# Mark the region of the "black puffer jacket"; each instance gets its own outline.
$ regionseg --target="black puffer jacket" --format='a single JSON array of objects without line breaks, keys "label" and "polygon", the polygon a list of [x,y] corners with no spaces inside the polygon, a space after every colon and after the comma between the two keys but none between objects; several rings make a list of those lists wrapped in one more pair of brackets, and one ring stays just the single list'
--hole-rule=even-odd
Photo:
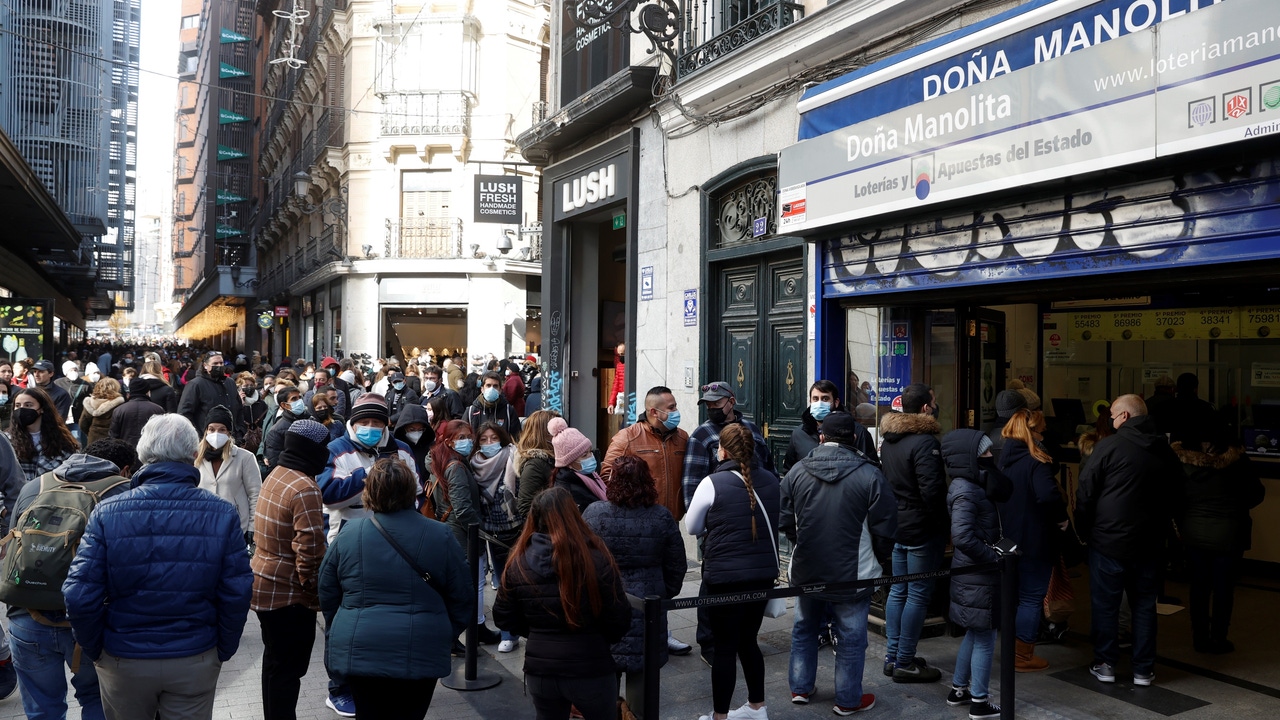
[{"label": "black puffer jacket", "polygon": [[[1011,483],[989,463],[979,461],[977,449],[984,435],[978,430],[960,429],[946,434],[941,445],[947,471],[952,480],[947,497],[951,515],[951,532],[954,549],[951,567],[959,568],[996,561],[999,557],[992,547],[1001,537],[1000,521],[994,501],[1008,498]],[[999,610],[999,574],[955,574],[950,583],[950,619],[961,627],[976,629],[998,628]]]},{"label": "black puffer jacket", "polygon": [[[782,472],[784,476],[801,460],[805,458],[819,444],[820,424],[812,415],[807,407],[801,415],[802,425],[792,431],[788,449],[784,457]],[[880,464],[874,441],[869,431],[860,424],[856,423],[857,438],[854,446],[874,463]]]},{"label": "black puffer jacket", "polygon": [[1115,434],[1099,442],[1080,476],[1075,517],[1080,537],[1093,549],[1118,560],[1158,559],[1163,557],[1169,523],[1183,505],[1186,477],[1182,465],[1150,416],[1137,416],[1126,421]]},{"label": "black puffer jacket", "polygon": [[567,622],[561,600],[550,537],[543,533],[533,533],[527,552],[509,562],[493,608],[495,623],[500,629],[528,638],[523,670],[530,675],[583,678],[611,675],[617,671],[609,646],[623,639],[631,624],[632,612],[620,578],[607,557],[596,553],[591,554],[595,570],[592,577],[598,584],[601,612],[594,614],[585,589],[579,603],[579,627],[574,629]]},{"label": "black puffer jacket", "polygon": [[[583,516],[585,522],[605,543],[613,555],[621,573],[624,588],[628,594],[641,598],[651,595],[667,598],[675,597],[679,593],[687,568],[684,545],[678,525],[668,509],[661,505],[646,507],[621,507],[609,502],[597,502],[588,507]],[[633,608],[630,628],[625,637],[610,648],[619,672],[639,672],[643,666],[643,611]],[[664,644],[659,651],[664,665],[667,658],[667,649]]]},{"label": "black puffer jacket", "polygon": [[[233,418],[240,418],[242,403],[234,380],[230,377],[223,377],[220,381],[214,379],[202,368],[198,376],[190,380],[183,390],[179,402],[177,412],[187,418],[201,432],[206,426],[206,417],[210,409],[220,405],[230,410]],[[242,438],[245,428],[237,427],[232,430],[236,438]]]},{"label": "black puffer jacket", "polygon": [[998,506],[1005,536],[1015,541],[1024,557],[1043,562],[1055,562],[1058,552],[1055,535],[1056,525],[1068,519],[1065,502],[1057,485],[1052,466],[1035,458],[1023,440],[1008,438],[998,458],[998,468],[1012,481],[1012,496]]},{"label": "black puffer jacket", "polygon": [[881,421],[881,467],[897,499],[898,517],[897,543],[906,546],[919,546],[946,535],[949,529],[947,506],[947,488],[937,435],[941,429],[935,418],[916,413],[909,414],[893,412],[885,415]]},{"label": "black puffer jacket", "polygon": [[779,574],[774,538],[770,537],[768,527],[778,532],[780,515],[780,480],[772,473],[758,466],[751,468],[751,483],[759,499],[759,504],[754,511],[756,522],[756,537],[752,537],[752,511],[750,494],[739,474],[740,468],[737,462],[726,459],[708,479],[715,487],[715,498],[705,516],[705,536],[702,576],[707,583],[722,584],[775,579]]},{"label": "black puffer jacket", "polygon": [[110,437],[120,439],[135,447],[140,440],[143,429],[152,416],[165,414],[164,408],[148,399],[147,394],[136,394],[117,408],[112,415],[109,433]]},{"label": "black puffer jacket", "polygon": [[1237,554],[1251,548],[1252,521],[1249,510],[1261,503],[1265,495],[1265,488],[1243,448],[1233,447],[1218,455],[1185,450],[1178,442],[1172,447],[1183,464],[1188,476],[1186,488],[1186,510],[1180,526],[1183,543],[1189,548],[1223,554]]},{"label": "black puffer jacket", "polygon": [[179,399],[178,393],[161,377],[155,378],[148,375],[146,378],[156,380],[156,386],[151,390],[149,394],[152,401],[164,408],[166,413],[173,413],[177,411]]},{"label": "black puffer jacket", "polygon": [[299,417],[294,415],[289,409],[283,408],[280,416],[271,426],[264,439],[263,449],[263,455],[269,465],[275,467],[280,454],[284,448],[286,434],[291,426]]}]

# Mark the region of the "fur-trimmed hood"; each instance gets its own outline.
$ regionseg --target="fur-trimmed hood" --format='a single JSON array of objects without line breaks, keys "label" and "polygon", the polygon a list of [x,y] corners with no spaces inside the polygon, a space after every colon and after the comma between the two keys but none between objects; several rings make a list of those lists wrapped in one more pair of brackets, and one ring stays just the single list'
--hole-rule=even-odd
[{"label": "fur-trimmed hood", "polygon": [[1236,445],[1228,448],[1226,452],[1217,455],[1185,449],[1180,442],[1171,445],[1181,462],[1186,465],[1205,468],[1224,469],[1237,462],[1245,455],[1245,451]]},{"label": "fur-trimmed hood", "polygon": [[124,397],[118,397],[108,400],[103,400],[98,398],[90,397],[85,399],[83,405],[85,412],[94,417],[99,417],[113,410],[125,402]]},{"label": "fur-trimmed hood", "polygon": [[880,429],[886,442],[896,442],[903,437],[915,434],[936,435],[941,432],[941,427],[935,418],[917,413],[906,413],[892,412],[885,415],[881,420]]},{"label": "fur-trimmed hood", "polygon": [[513,461],[513,467],[518,474],[526,461],[535,458],[540,458],[551,463],[554,467],[554,457],[553,453],[537,448],[522,452],[518,451],[514,454]]}]

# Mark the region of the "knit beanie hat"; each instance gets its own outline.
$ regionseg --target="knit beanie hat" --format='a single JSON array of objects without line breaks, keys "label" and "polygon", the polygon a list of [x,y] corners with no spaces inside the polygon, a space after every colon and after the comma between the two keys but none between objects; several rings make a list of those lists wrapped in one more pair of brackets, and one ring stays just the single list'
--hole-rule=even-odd
[{"label": "knit beanie hat", "polygon": [[[205,420],[204,427],[214,423],[222,424],[230,430],[235,428],[234,418],[230,410],[226,406],[218,405],[210,409],[206,415]],[[200,432],[203,434],[203,427]]]},{"label": "knit beanie hat", "polygon": [[992,448],[994,444],[988,436],[984,435],[979,440],[977,451],[978,456],[981,456]]},{"label": "knit beanie hat", "polygon": [[349,423],[353,424],[362,419],[372,418],[380,420],[384,423],[389,423],[390,419],[389,407],[386,399],[383,395],[375,393],[366,393],[356,400],[348,418]]},{"label": "knit beanie hat", "polygon": [[548,431],[552,436],[556,467],[567,467],[592,450],[592,443],[579,431],[568,426],[567,422],[561,417],[555,417],[548,424]]},{"label": "knit beanie hat", "polygon": [[1005,420],[1009,419],[1019,410],[1027,407],[1027,399],[1016,389],[1010,389],[999,392],[995,399],[996,413],[999,418]]},{"label": "knit beanie hat", "polygon": [[329,441],[329,429],[319,422],[309,419],[302,419],[292,423],[287,431],[288,434],[293,434],[300,435],[314,443],[327,444]]}]

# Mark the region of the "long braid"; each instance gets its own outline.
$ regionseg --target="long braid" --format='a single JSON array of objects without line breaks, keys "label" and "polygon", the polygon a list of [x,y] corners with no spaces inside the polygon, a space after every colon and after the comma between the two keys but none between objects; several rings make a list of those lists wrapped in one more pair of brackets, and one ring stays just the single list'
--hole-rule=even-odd
[{"label": "long braid", "polygon": [[745,486],[748,493],[751,516],[752,540],[758,539],[756,512],[758,507],[756,494],[754,490],[751,478],[751,468],[754,457],[755,445],[754,438],[750,430],[740,423],[734,423],[724,428],[720,436],[720,442],[729,458],[737,462]]}]

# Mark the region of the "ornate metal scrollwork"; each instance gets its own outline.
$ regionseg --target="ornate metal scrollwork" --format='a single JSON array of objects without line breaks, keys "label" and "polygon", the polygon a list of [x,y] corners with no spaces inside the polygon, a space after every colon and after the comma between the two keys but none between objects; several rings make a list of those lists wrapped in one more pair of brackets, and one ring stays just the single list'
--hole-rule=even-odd
[{"label": "ornate metal scrollwork", "polygon": [[680,8],[675,0],[577,0],[574,14],[578,24],[585,28],[594,28],[609,25],[616,29],[646,36],[651,42],[650,53],[661,51],[674,65],[676,61],[675,42],[680,33],[681,23]]},{"label": "ornate metal scrollwork", "polygon": [[[776,176],[771,175],[752,180],[731,190],[720,197],[718,218],[719,232],[719,246],[724,247],[754,240],[773,235],[777,232],[776,214],[777,198],[776,191],[777,183]],[[763,233],[756,233],[754,223],[761,218],[764,222]]]}]

